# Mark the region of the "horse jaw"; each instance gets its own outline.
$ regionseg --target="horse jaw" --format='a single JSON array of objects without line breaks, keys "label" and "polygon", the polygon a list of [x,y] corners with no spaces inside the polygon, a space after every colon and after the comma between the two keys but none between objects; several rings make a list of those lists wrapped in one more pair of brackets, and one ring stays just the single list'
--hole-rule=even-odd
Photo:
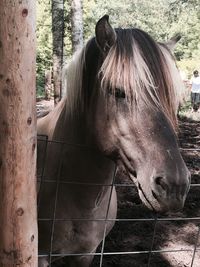
[{"label": "horse jaw", "polygon": [[[164,213],[169,211],[174,212],[181,211],[184,205],[187,194],[189,190],[190,180],[190,174],[182,158],[176,149],[171,149],[171,155],[167,152],[162,154],[158,151],[159,152],[151,151],[155,156],[154,160],[150,160],[150,153],[149,158],[144,161],[140,161],[140,164],[134,164],[138,167],[131,169],[126,167],[129,176],[136,186],[138,190],[139,196],[142,202],[150,209],[154,211]],[[136,175],[133,174],[135,171]],[[126,166],[128,165],[126,162]]]}]

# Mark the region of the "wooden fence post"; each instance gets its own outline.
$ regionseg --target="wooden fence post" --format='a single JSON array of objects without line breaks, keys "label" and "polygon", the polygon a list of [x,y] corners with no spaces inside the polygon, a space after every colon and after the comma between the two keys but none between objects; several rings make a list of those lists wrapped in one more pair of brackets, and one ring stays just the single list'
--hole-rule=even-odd
[{"label": "wooden fence post", "polygon": [[36,196],[36,127],[35,104],[35,8],[36,0],[1,0],[0,3],[0,267],[29,266],[37,267],[37,219]]}]

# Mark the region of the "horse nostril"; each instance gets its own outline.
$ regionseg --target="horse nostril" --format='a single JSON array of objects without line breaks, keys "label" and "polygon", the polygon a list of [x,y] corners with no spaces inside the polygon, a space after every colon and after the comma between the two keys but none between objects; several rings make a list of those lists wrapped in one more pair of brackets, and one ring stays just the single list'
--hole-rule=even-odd
[{"label": "horse nostril", "polygon": [[155,182],[157,185],[161,185],[161,181],[163,178],[159,176],[155,178]]},{"label": "horse nostril", "polygon": [[137,174],[136,171],[133,171],[132,173],[135,178],[137,178]]},{"label": "horse nostril", "polygon": [[164,177],[160,176],[157,176],[157,178],[156,176],[154,180],[156,185],[159,186],[165,191],[167,190],[167,185],[165,181],[163,180],[165,180]]}]

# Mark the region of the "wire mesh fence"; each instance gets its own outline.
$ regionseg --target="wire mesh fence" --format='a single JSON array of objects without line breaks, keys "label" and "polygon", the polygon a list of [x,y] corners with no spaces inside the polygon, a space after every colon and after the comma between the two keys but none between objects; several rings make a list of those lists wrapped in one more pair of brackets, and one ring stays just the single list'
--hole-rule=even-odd
[{"label": "wire mesh fence", "polygon": [[[190,191],[187,198],[184,211],[177,214],[163,215],[159,215],[142,207],[134,185],[134,184],[124,177],[123,171],[116,173],[116,167],[113,173],[112,182],[107,184],[95,183],[90,181],[82,182],[76,177],[70,177],[66,180],[63,174],[64,163],[62,159],[67,157],[65,149],[70,146],[72,149],[85,150],[90,149],[84,146],[70,144],[54,141],[49,141],[46,136],[39,136],[38,141],[39,145],[42,149],[43,153],[39,155],[38,160],[39,171],[38,176],[39,189],[38,196],[38,214],[39,228],[43,229],[47,228],[51,229],[48,239],[48,246],[44,249],[39,251],[39,257],[47,257],[49,260],[49,266],[62,266],[62,264],[56,265],[55,259],[63,258],[67,262],[67,257],[95,257],[91,266],[97,267],[118,266],[137,266],[143,267],[144,266],[179,266],[196,267],[200,266],[200,205],[200,184],[198,174],[200,170],[199,163],[193,168],[197,171],[192,174],[192,182]],[[73,217],[59,213],[59,206],[63,199],[61,196],[66,189],[71,187],[92,188],[103,187],[109,188],[109,196],[107,200],[107,206],[105,214],[94,219],[87,215],[77,214]],[[72,222],[82,224],[86,224],[90,222],[103,225],[102,241],[96,251],[85,251],[84,247],[78,250],[72,248],[68,248],[58,251],[54,251],[54,234],[63,222]],[[56,146],[60,156],[59,165],[55,179],[46,176],[45,165],[47,160],[46,154],[49,144]],[[118,195],[118,211],[116,219],[109,216],[109,212],[111,203],[111,197],[115,187]],[[55,193],[54,197],[49,200],[43,200],[43,192],[49,188],[53,188]],[[197,154],[197,159],[200,158],[200,149],[196,148],[182,149],[183,157],[186,152],[189,156],[191,151]],[[41,209],[42,201],[49,201],[49,210],[45,210],[44,214],[41,213]],[[166,260],[165,255],[173,255],[172,259],[175,254],[179,256],[176,263]],[[107,237],[107,227],[115,222],[115,225],[110,234]],[[125,205],[119,198],[128,195],[127,199]],[[187,253],[187,264],[183,265],[182,259]],[[92,231],[87,231],[85,235],[92,235]],[[167,238],[175,239],[167,242]],[[129,195],[125,192],[134,192]],[[43,233],[39,238],[43,239]],[[182,243],[180,240],[180,235],[182,238]]]}]

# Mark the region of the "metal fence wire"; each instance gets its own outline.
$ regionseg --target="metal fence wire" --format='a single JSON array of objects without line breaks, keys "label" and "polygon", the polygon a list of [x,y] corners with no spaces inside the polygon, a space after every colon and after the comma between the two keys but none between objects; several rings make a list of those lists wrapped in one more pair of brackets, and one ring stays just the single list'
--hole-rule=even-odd
[{"label": "metal fence wire", "polygon": [[[49,247],[48,251],[39,251],[39,257],[48,257],[49,261],[49,266],[59,266],[54,264],[54,259],[62,257],[89,256],[95,256],[92,266],[129,266],[146,267],[155,266],[179,266],[196,267],[200,266],[200,204],[200,188],[199,177],[200,165],[194,167],[195,171],[192,175],[192,181],[191,188],[186,201],[184,211],[175,215],[163,216],[153,213],[142,206],[133,184],[126,179],[119,179],[120,173],[113,172],[112,183],[106,185],[104,184],[83,183],[77,182],[73,178],[67,183],[62,177],[62,173],[63,161],[61,156],[59,170],[55,179],[53,180],[45,176],[45,172],[46,152],[49,145],[53,143],[60,151],[60,155],[62,155],[66,146],[71,146],[75,149],[87,149],[83,146],[67,144],[55,141],[49,141],[46,136],[38,136],[38,142],[43,152],[38,158],[38,166],[43,165],[39,168],[38,175],[38,181],[40,185],[40,189],[38,193],[38,224],[47,224],[51,226],[51,234],[49,238]],[[95,220],[104,224],[104,231],[102,241],[96,252],[86,253],[81,252],[75,253],[57,253],[53,249],[53,243],[55,227],[55,223],[66,221],[82,221],[93,220],[88,218],[59,218],[57,215],[57,208],[59,204],[59,193],[60,189],[69,184],[75,186],[106,186],[110,188],[110,195],[107,208],[106,216]],[[43,192],[48,185],[54,187],[55,191],[55,195],[49,204],[51,207],[51,212],[45,217],[40,214],[40,208]],[[110,219],[108,216],[112,191],[115,185],[118,195],[118,213],[116,219]],[[177,253],[177,255],[188,255],[186,264],[181,261],[174,263],[166,263],[165,259],[165,255],[172,255],[169,253]],[[200,149],[194,148],[181,149],[183,156],[196,153],[196,159],[200,159]],[[107,223],[111,221],[115,221],[115,225],[110,234],[106,237],[107,227]],[[120,198],[127,195],[126,191],[133,192],[131,196],[129,196],[126,204],[130,206],[129,210]],[[122,261],[123,257],[129,257],[129,263],[126,261],[120,265],[118,260]],[[177,236],[181,236],[184,241],[184,246],[179,239],[176,243]],[[167,237],[170,239],[170,233],[172,240],[171,245],[167,244]],[[159,263],[155,264],[155,260],[157,256],[161,257]],[[110,263],[106,265],[107,257],[111,258]],[[145,260],[142,264],[139,258],[140,255]],[[163,235],[167,228],[169,231],[164,238]],[[132,204],[133,195],[137,202]],[[131,257],[136,257],[132,264]],[[191,164],[193,164],[193,160],[191,155]],[[126,233],[126,230],[131,230]],[[191,231],[190,226],[193,227]]]}]

